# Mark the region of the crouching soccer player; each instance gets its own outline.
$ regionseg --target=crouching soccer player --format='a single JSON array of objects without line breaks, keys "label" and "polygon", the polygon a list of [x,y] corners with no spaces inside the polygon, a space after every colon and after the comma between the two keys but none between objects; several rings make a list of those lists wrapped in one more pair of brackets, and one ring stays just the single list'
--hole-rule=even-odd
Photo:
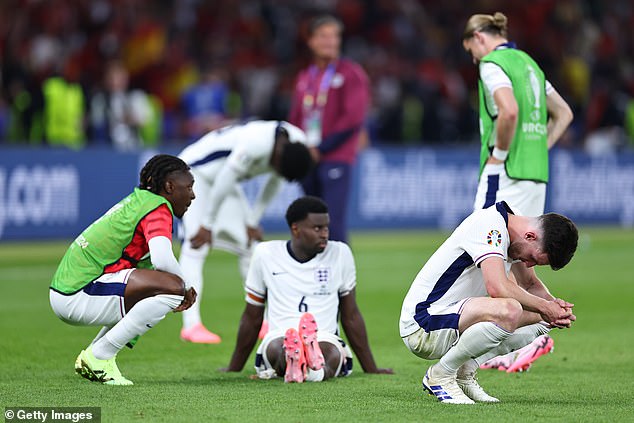
[{"label": "crouching soccer player", "polygon": [[286,217],[291,233],[291,241],[270,241],[261,243],[256,247],[246,281],[246,307],[241,318],[236,346],[229,365],[224,371],[241,371],[258,338],[258,329],[263,318],[265,303],[268,308],[270,330],[261,343],[256,354],[256,369],[258,377],[267,379],[283,375],[285,382],[319,381],[333,377],[348,375],[352,369],[352,358],[350,350],[338,335],[338,314],[347,337],[364,371],[368,373],[392,373],[391,369],[377,368],[369,346],[364,322],[355,300],[356,272],[352,253],[345,243],[328,240],[329,215],[326,204],[318,198],[307,196],[295,200],[288,208]]},{"label": "crouching soccer player", "polygon": [[[576,318],[572,312],[573,304],[552,296],[533,270],[534,265],[549,265],[555,270],[564,267],[571,259],[577,247],[578,233],[574,224],[566,217],[552,213],[536,217],[516,216],[504,201],[487,208],[478,210],[468,216],[432,256],[417,275],[403,303],[400,320],[400,334],[409,350],[420,358],[440,361],[428,369],[423,379],[423,388],[444,403],[468,404],[500,401],[485,392],[474,377],[478,366],[493,357],[519,349],[548,331],[549,327],[568,328]],[[509,270],[514,274],[515,281],[509,279]]]},{"label": "crouching soccer player", "polygon": [[186,287],[177,261],[173,254],[171,241],[173,216],[182,217],[194,198],[193,187],[194,180],[187,164],[177,157],[166,155],[158,155],[150,159],[141,171],[139,187],[81,233],[67,250],[53,278],[50,288],[50,301],[52,309],[61,320],[72,325],[98,325],[104,327],[91,344],[76,358],[75,369],[80,375],[90,380],[110,385],[132,385],[131,381],[122,376],[115,361],[117,353],[127,344],[153,327],[171,311],[182,311],[190,307],[196,298],[196,290]]}]

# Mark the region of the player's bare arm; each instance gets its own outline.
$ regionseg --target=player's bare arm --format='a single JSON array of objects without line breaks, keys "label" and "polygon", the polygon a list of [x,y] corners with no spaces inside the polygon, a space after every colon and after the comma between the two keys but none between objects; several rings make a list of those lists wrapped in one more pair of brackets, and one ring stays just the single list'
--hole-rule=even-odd
[{"label": "player's bare arm", "polygon": [[261,326],[264,315],[264,307],[251,305],[247,303],[240,321],[235,349],[233,353],[229,366],[219,370],[222,371],[237,372],[241,371],[256,343],[258,338],[258,333]]},{"label": "player's bare arm", "polygon": [[350,293],[340,298],[339,308],[341,315],[341,322],[347,338],[365,373],[372,373],[393,374],[392,368],[378,368],[375,362],[369,345],[365,323],[356,302],[355,288]]},{"label": "player's bare arm", "polygon": [[561,137],[572,121],[573,117],[573,113],[569,106],[566,102],[555,90],[546,97],[546,103],[549,116],[547,127],[547,141],[548,149],[552,148]]},{"label": "player's bare arm", "polygon": [[[519,111],[516,99],[511,88],[507,87],[501,87],[494,92],[493,97],[498,109],[496,146],[498,149],[508,151],[515,134]],[[503,163],[503,161],[490,157],[488,163],[495,164]]]},{"label": "player's bare arm", "polygon": [[512,298],[518,301],[522,306],[524,310],[535,312],[540,314],[545,321],[556,326],[558,321],[564,321],[570,317],[573,313],[554,301],[550,301],[536,296],[525,290],[512,281],[507,278],[502,258],[492,257],[482,261],[481,266],[485,284],[487,291],[492,298]]}]

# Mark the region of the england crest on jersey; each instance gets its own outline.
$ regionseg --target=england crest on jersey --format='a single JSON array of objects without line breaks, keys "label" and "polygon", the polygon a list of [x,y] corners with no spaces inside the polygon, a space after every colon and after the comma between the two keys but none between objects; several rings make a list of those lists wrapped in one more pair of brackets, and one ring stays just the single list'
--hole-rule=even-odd
[{"label": "england crest on jersey", "polygon": [[330,293],[328,287],[331,275],[331,271],[329,267],[319,267],[314,270],[314,279],[318,286],[318,292],[315,292],[316,295],[327,295]]}]

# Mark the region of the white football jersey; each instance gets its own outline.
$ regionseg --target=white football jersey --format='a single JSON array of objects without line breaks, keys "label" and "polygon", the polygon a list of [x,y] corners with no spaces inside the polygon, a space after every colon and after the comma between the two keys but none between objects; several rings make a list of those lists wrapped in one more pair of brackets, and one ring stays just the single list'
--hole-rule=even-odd
[{"label": "white football jersey", "polygon": [[287,130],[291,142],[297,142],[306,143],[306,137],[303,131],[287,122],[281,121],[264,121],[259,120],[225,127],[210,132],[183,150],[179,156],[184,161],[212,185],[215,178],[225,162],[237,172],[240,180],[246,180],[258,175],[273,171],[270,162],[275,140],[275,133],[278,126]]},{"label": "white football jersey", "polygon": [[419,329],[423,320],[429,317],[428,309],[433,304],[450,305],[466,298],[488,296],[479,264],[488,257],[501,257],[505,262],[506,272],[510,271],[510,264],[507,253],[510,241],[507,225],[509,213],[514,213],[503,201],[488,208],[477,210],[465,219],[429,259],[417,275],[404,300],[400,318],[400,337],[408,336]]},{"label": "white football jersey", "polygon": [[356,284],[356,271],[352,252],[344,242],[328,241],[326,249],[308,262],[300,263],[290,253],[290,241],[275,240],[261,243],[255,248],[245,285],[247,303],[259,306],[267,305],[268,319],[270,331],[285,330],[292,327],[297,328],[301,315],[307,311],[314,315],[320,331],[338,334],[338,325],[339,297],[349,294]]}]

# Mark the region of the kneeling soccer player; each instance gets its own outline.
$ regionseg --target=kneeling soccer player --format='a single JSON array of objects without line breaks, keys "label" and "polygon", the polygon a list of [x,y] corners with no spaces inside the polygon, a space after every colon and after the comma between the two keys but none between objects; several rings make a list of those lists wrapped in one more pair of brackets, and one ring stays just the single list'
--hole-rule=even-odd
[{"label": "kneeling soccer player", "polygon": [[76,358],[75,369],[80,375],[90,380],[110,385],[132,385],[131,381],[122,376],[115,361],[117,353],[126,345],[153,327],[171,311],[181,311],[189,308],[196,299],[196,291],[192,288],[187,289],[178,263],[173,254],[171,244],[173,216],[182,217],[194,198],[193,189],[194,180],[187,164],[175,156],[158,155],[150,159],[141,171],[139,187],[92,224],[77,237],[65,254],[53,278],[50,288],[50,301],[52,309],[61,320],[72,325],[98,325],[104,327],[91,344]]},{"label": "kneeling soccer player", "polygon": [[241,318],[236,346],[227,371],[241,371],[258,338],[258,331],[267,305],[270,330],[259,346],[256,357],[256,371],[259,378],[268,379],[283,375],[285,382],[321,381],[331,377],[349,375],[352,369],[352,359],[350,350],[338,335],[338,313],[351,346],[366,373],[392,373],[391,369],[377,368],[369,346],[364,322],[355,300],[356,272],[352,253],[345,243],[328,240],[329,219],[327,205],[319,198],[307,196],[295,200],[287,209],[286,218],[291,234],[291,241],[271,241],[260,243],[255,249],[245,285],[247,305]]},{"label": "kneeling soccer player", "polygon": [[[568,328],[576,318],[572,312],[573,304],[552,296],[533,270],[534,265],[549,265],[555,270],[564,267],[571,259],[577,247],[578,235],[576,227],[567,217],[553,213],[535,217],[516,216],[504,201],[485,209],[477,210],[464,220],[453,233],[430,258],[418,274],[404,300],[400,320],[400,335],[411,352],[424,359],[441,359],[428,369],[423,379],[423,388],[443,403],[472,404],[476,401],[485,402],[499,402],[497,398],[488,395],[477,382],[475,375],[478,366],[493,357],[519,349],[545,333],[549,327]],[[508,278],[509,269],[513,274],[517,283]]]}]

